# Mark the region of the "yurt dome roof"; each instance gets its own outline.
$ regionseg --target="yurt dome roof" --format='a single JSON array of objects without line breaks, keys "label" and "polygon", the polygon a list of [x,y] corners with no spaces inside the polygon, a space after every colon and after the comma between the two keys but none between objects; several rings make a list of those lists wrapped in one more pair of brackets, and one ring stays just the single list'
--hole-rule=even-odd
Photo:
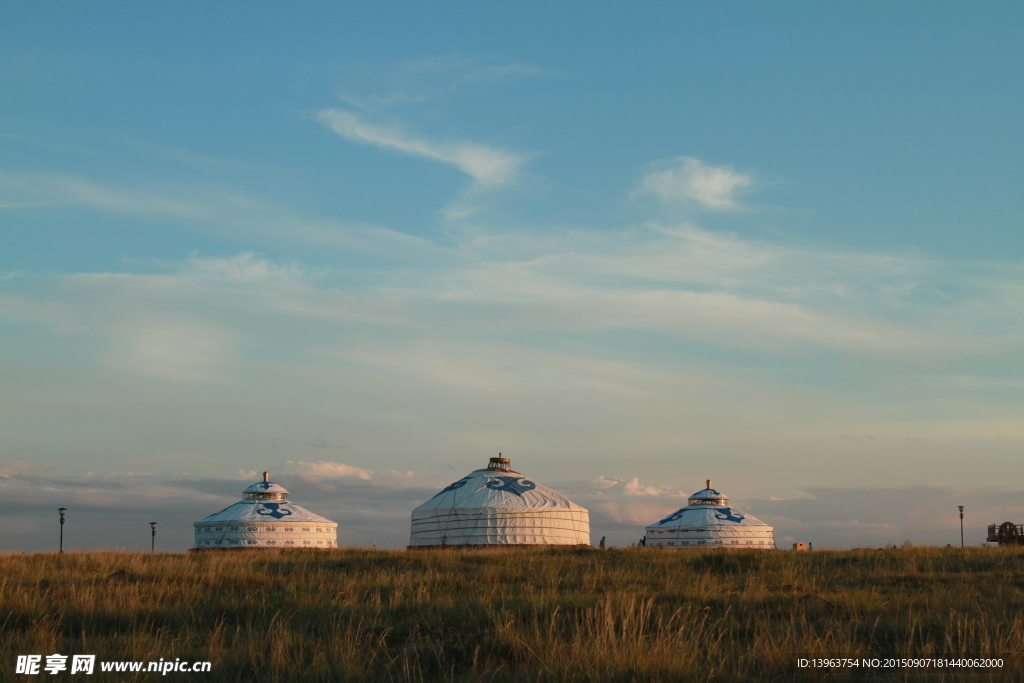
[{"label": "yurt dome roof", "polygon": [[252,500],[243,500],[198,521],[193,524],[205,524],[217,522],[269,522],[285,520],[296,523],[301,522],[314,522],[335,525],[330,520],[289,502],[267,502]]},{"label": "yurt dome roof", "polygon": [[770,526],[758,519],[731,507],[720,507],[688,506],[677,511],[649,527],[658,529],[680,527],[707,527],[748,526],[767,527]]},{"label": "yurt dome roof", "polygon": [[288,492],[284,487],[269,481],[269,475],[265,472],[263,481],[247,487],[243,492],[243,499],[220,511],[206,517],[194,523],[196,525],[232,521],[247,522],[272,522],[282,520],[293,522],[311,522],[334,525],[330,520],[315,514],[287,500]]},{"label": "yurt dome roof", "polygon": [[466,508],[475,509],[488,508],[506,511],[556,509],[581,511],[585,509],[546,486],[538,484],[510,468],[510,459],[500,458],[490,458],[488,466],[474,471],[443,489],[415,510],[450,508]]},{"label": "yurt dome roof", "polygon": [[427,501],[413,510],[410,547],[436,547],[448,545],[488,546],[493,545],[571,545],[590,544],[588,511],[555,491],[534,481],[511,469],[510,459],[498,456],[492,458],[486,467],[475,470],[444,488]]},{"label": "yurt dome roof", "polygon": [[713,488],[709,479],[706,488],[693,494],[688,500],[688,505],[647,528],[652,529],[659,529],[683,527],[712,527],[745,526],[770,527],[765,523],[733,507],[728,505],[729,497]]}]

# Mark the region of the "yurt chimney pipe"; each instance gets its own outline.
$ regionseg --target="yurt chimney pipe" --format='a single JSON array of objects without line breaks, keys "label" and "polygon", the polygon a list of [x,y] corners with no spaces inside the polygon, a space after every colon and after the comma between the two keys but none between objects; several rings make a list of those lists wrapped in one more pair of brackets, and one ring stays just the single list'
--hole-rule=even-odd
[{"label": "yurt chimney pipe", "polygon": [[711,489],[711,480],[709,479],[705,481],[707,485],[706,487],[707,489]]},{"label": "yurt chimney pipe", "polygon": [[263,474],[263,481],[265,482],[269,482],[269,472],[265,471]]}]

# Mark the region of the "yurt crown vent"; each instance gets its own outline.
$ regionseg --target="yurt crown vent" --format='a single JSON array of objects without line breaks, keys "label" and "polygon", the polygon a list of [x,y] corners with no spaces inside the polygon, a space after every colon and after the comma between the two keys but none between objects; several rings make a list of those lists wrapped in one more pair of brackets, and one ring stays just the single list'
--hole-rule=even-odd
[{"label": "yurt crown vent", "polygon": [[247,488],[243,493],[243,500],[266,500],[287,501],[288,497],[288,492],[278,485],[269,481],[269,472],[264,471],[263,474],[263,481]]},{"label": "yurt crown vent", "polygon": [[728,497],[714,489],[711,488],[711,481],[709,478],[706,482],[706,488],[693,494],[688,500],[689,505],[723,506],[727,505]]},{"label": "yurt crown vent", "polygon": [[502,457],[500,452],[499,456],[490,458],[487,468],[489,470],[497,470],[506,471],[510,470],[510,459]]}]

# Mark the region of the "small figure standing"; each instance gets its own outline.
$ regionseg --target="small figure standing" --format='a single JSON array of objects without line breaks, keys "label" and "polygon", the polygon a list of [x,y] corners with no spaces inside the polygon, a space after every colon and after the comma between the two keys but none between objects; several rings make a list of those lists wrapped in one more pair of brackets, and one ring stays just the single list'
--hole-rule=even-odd
[{"label": "small figure standing", "polygon": [[603,535],[599,543],[599,548],[601,549],[605,549],[606,547],[606,540],[604,536]]}]

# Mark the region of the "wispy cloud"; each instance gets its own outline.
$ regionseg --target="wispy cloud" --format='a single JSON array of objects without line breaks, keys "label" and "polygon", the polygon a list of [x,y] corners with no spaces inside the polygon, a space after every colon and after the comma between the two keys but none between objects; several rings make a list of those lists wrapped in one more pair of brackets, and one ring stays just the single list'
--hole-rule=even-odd
[{"label": "wispy cloud", "polygon": [[634,194],[652,194],[665,201],[691,203],[709,210],[726,211],[742,208],[737,199],[743,192],[756,186],[756,181],[752,175],[739,172],[727,166],[712,166],[696,158],[681,156],[666,162],[652,163]]},{"label": "wispy cloud", "polygon": [[485,186],[494,187],[507,184],[515,179],[525,160],[521,155],[469,142],[435,142],[409,135],[398,127],[377,125],[365,122],[353,112],[335,109],[328,109],[318,113],[316,119],[344,138],[356,142],[377,146],[428,159],[453,166]]},{"label": "wispy cloud", "polygon": [[456,53],[444,55],[425,56],[406,61],[389,70],[369,74],[350,73],[338,98],[350,106],[363,111],[378,111],[406,106],[421,106],[431,102],[460,96],[465,91],[537,77],[558,75],[550,70],[523,63],[493,63]]},{"label": "wispy cloud", "polygon": [[403,259],[424,250],[438,257],[444,250],[429,240],[380,226],[312,215],[290,206],[272,203],[264,199],[231,191],[185,187],[152,189],[100,183],[80,177],[59,174],[19,173],[0,171],[0,210],[13,207],[29,207],[40,209],[74,206],[114,214],[153,220],[172,219],[189,228],[248,240],[257,239],[270,244],[286,242],[291,246],[298,242],[314,246],[352,249]]},{"label": "wispy cloud", "polygon": [[440,56],[428,56],[406,61],[397,67],[392,78],[399,78],[405,82],[428,74],[432,75],[436,74],[444,76],[448,82],[463,83],[487,84],[514,81],[551,73],[538,67],[520,63],[511,63],[491,64],[456,53]]},{"label": "wispy cloud", "polygon": [[551,72],[533,66],[515,63],[496,65],[477,65],[470,69],[460,80],[465,83],[474,83],[485,84],[517,81],[539,75],[547,74]]},{"label": "wispy cloud", "polygon": [[13,476],[25,473],[32,472],[48,471],[54,469],[50,466],[45,466],[40,464],[17,461],[0,461],[0,480],[8,479]]},{"label": "wispy cloud", "polygon": [[[114,344],[110,357],[157,375],[197,378],[211,373],[250,334],[237,327],[248,314],[283,316],[289,325],[319,325],[318,320],[415,329],[432,336],[440,327],[474,336],[480,328],[574,333],[621,329],[657,331],[723,346],[789,355],[815,347],[856,354],[925,358],[1004,353],[1021,345],[1024,330],[1001,324],[999,336],[947,327],[951,303],[943,299],[930,314],[912,288],[895,304],[884,282],[926,278],[937,265],[916,261],[872,265],[867,257],[843,256],[765,247],[689,228],[653,233],[654,240],[635,235],[629,239],[562,236],[559,240],[471,242],[453,248],[457,258],[448,269],[423,271],[399,287],[391,277],[380,283],[367,279],[359,291],[331,287],[330,271],[313,272],[294,264],[280,265],[246,252],[229,258],[196,257],[165,266],[170,272],[159,274],[98,273],[66,276],[44,295],[0,297],[0,311],[9,318],[51,324],[67,333],[92,329]],[[347,348],[347,357],[359,362],[396,366],[484,388],[496,381],[464,372],[471,357],[452,358],[421,344],[414,352],[391,353],[386,345]],[[973,297],[956,305],[961,319],[971,319]],[[990,315],[994,298],[986,288],[971,297],[985,296]],[[1007,296],[1005,314],[1019,301]]]}]

